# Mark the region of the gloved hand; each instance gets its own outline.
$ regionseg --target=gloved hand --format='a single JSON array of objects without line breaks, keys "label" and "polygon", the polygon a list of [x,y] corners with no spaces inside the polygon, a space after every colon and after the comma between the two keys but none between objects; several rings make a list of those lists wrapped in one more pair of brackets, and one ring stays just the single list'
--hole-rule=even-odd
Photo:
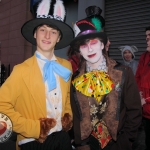
[{"label": "gloved hand", "polygon": [[42,143],[45,141],[50,130],[51,129],[56,125],[56,120],[52,118],[40,118],[40,135],[38,140],[41,144]]},{"label": "gloved hand", "polygon": [[63,130],[67,132],[68,131],[72,128],[73,123],[72,122],[72,118],[70,114],[69,113],[65,113],[61,120],[62,124],[62,126]]}]

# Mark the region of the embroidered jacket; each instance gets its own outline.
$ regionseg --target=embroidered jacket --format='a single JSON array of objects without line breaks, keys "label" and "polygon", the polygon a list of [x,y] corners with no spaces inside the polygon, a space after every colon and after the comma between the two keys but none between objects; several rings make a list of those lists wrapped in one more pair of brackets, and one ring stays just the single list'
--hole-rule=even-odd
[{"label": "embroidered jacket", "polygon": [[[107,65],[108,69],[108,73],[114,84],[114,87],[111,92],[103,97],[103,101],[106,101],[107,105],[103,114],[102,118],[104,121],[112,138],[115,143],[113,146],[112,150],[131,150],[131,144],[135,139],[137,134],[138,128],[140,125],[142,117],[141,112],[141,105],[140,98],[137,86],[134,77],[132,70],[128,67],[126,67],[109,58],[106,58]],[[86,145],[82,143],[84,143],[88,142],[90,134],[92,133],[93,128],[91,122],[90,113],[90,109],[88,97],[84,95],[79,92],[72,86],[71,103],[72,109],[73,111],[74,125],[75,143],[79,145]],[[79,76],[85,73],[85,63],[84,63],[81,68]]]}]

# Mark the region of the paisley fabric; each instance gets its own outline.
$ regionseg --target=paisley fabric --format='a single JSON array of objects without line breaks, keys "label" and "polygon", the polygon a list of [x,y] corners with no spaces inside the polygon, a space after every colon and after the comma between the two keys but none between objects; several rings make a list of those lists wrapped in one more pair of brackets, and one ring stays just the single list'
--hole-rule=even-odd
[{"label": "paisley fabric", "polygon": [[105,112],[107,106],[107,102],[105,96],[103,96],[99,104],[94,98],[89,98],[90,112],[90,114],[92,122],[91,121],[93,128],[92,134],[99,142],[99,144],[103,150],[104,146],[105,147],[112,138],[109,132],[106,124],[104,120],[103,121],[103,116]]},{"label": "paisley fabric", "polygon": [[111,91],[114,86],[113,82],[107,73],[102,71],[91,71],[93,72],[89,72],[78,77],[72,81],[73,86],[80,92],[85,95],[90,97],[94,97],[99,103],[103,95],[107,94]]},{"label": "paisley fabric", "polygon": [[102,149],[105,147],[112,138],[111,137],[106,126],[105,122],[101,120],[94,128],[92,134],[99,142],[101,146]]}]

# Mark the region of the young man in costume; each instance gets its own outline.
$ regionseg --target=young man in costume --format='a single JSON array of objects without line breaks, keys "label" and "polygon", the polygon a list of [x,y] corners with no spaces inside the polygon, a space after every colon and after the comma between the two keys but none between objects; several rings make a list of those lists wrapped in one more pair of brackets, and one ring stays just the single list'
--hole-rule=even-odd
[{"label": "young man in costume", "polygon": [[71,150],[71,146],[70,139],[66,131],[68,131],[72,126],[72,113],[70,103],[70,83],[72,71],[70,63],[64,59],[56,57],[54,54],[54,49],[62,48],[68,45],[71,39],[73,39],[73,33],[72,29],[68,25],[63,22],[65,14],[65,11],[62,0],[57,0],[54,7],[54,11],[53,15],[49,15],[50,4],[50,0],[42,0],[39,5],[37,9],[37,18],[33,19],[29,21],[24,24],[21,30],[23,36],[31,43],[37,46],[37,49],[34,56],[30,58],[21,64],[15,66],[10,76],[3,85],[0,90],[0,112],[8,116],[12,120],[13,126],[13,130],[18,133],[17,140],[17,149],[26,150]]},{"label": "young man in costume", "polygon": [[[74,51],[71,50],[71,48],[70,46],[67,53],[68,59],[71,63],[72,65],[73,73],[77,73],[79,67],[79,63],[80,59],[79,61],[80,56],[80,52]],[[85,9],[85,12],[88,17],[89,17],[94,14],[96,16],[100,19],[102,24],[101,23],[102,29],[105,25],[105,21],[103,17],[101,15],[102,11],[98,6],[97,9],[98,7],[97,11],[94,11],[95,7],[96,6],[89,6],[89,7]],[[109,39],[108,38],[108,48],[110,44]]]},{"label": "young man in costume", "polygon": [[121,46],[117,48],[121,51],[121,53],[123,61],[123,65],[127,66],[131,68],[135,76],[137,68],[138,64],[138,61],[135,60],[135,53],[138,52],[138,48],[136,46],[132,45],[133,46],[125,45],[126,46]]},{"label": "young man in costume", "polygon": [[147,48],[145,52],[141,55],[137,69],[136,75],[136,79],[140,93],[141,97],[141,101],[143,108],[143,117],[145,132],[146,137],[145,141],[147,148],[146,150],[149,150],[150,148],[150,116],[150,26],[145,29],[146,33]]},{"label": "young man in costume", "polygon": [[[75,36],[74,40],[70,43],[72,50],[79,51],[82,57],[82,61],[79,70],[79,74],[73,77],[71,89],[71,104],[73,112],[73,123],[75,142],[78,150],[132,150],[132,144],[137,137],[138,127],[140,126],[142,117],[141,112],[141,106],[140,97],[134,76],[132,71],[129,67],[119,64],[114,60],[110,58],[105,54],[104,47],[107,41],[107,37],[105,33],[101,31],[101,20],[94,15],[91,16],[76,22],[74,26]],[[98,7],[95,7],[92,12],[95,14],[97,13],[93,11],[98,11]]]}]

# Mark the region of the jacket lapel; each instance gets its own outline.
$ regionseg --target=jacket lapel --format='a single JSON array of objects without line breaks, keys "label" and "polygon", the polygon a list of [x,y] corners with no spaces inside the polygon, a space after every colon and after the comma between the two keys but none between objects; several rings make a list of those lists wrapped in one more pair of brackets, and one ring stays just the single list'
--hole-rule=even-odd
[{"label": "jacket lapel", "polygon": [[[90,109],[88,97],[82,94],[76,90],[76,93],[77,97],[80,107],[82,114],[82,120],[80,122],[81,138],[81,140],[83,140],[87,138],[88,138],[88,137],[91,133],[92,132],[92,128],[90,114]],[[84,74],[85,72],[85,70],[86,62],[84,61],[80,69],[80,72],[78,76],[80,76]]]},{"label": "jacket lapel", "polygon": [[109,105],[108,106],[105,111],[105,113],[103,117],[104,120],[107,125],[107,127],[113,139],[115,140],[117,139],[117,135],[119,120],[120,107],[121,95],[121,90],[122,76],[122,72],[121,70],[117,70],[115,67],[117,63],[113,60],[109,58],[106,58],[108,70],[108,73],[112,80],[114,84],[114,87],[110,93],[106,96],[106,100]]},{"label": "jacket lapel", "polygon": [[[65,97],[67,96],[63,95],[67,92],[65,92],[66,88],[69,88],[66,86],[66,82],[63,80],[64,79],[59,76],[60,86],[62,97],[62,111],[63,112],[65,111],[63,110],[65,107]],[[63,60],[58,58],[57,56],[56,59],[57,57],[57,61],[61,66],[63,62],[62,63]],[[62,115],[63,116],[64,115],[62,112]]]},{"label": "jacket lapel", "polygon": [[37,106],[41,112],[44,118],[46,115],[46,100],[45,91],[45,87],[42,76],[40,69],[37,62],[36,56],[35,55],[28,60],[30,61],[26,61],[27,65],[27,67],[25,69],[25,73],[23,77],[24,80],[26,85],[30,92],[33,98],[33,99],[37,105]]}]

